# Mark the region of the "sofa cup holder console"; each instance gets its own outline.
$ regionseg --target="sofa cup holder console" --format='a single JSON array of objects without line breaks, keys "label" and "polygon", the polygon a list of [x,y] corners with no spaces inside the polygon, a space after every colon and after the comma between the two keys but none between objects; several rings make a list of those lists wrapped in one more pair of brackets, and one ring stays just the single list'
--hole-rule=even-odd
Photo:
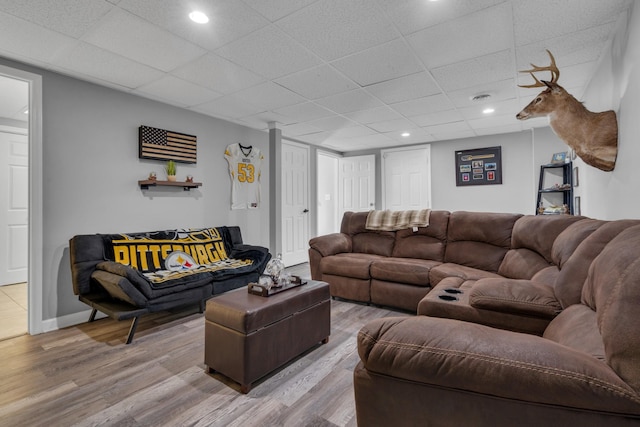
[{"label": "sofa cup holder console", "polygon": [[449,294],[462,294],[463,292],[461,290],[454,288],[447,288],[443,291]]},{"label": "sofa cup holder console", "polygon": [[442,294],[444,295],[438,295],[438,298],[442,300],[449,301],[457,301],[458,299],[458,298],[452,295]]}]

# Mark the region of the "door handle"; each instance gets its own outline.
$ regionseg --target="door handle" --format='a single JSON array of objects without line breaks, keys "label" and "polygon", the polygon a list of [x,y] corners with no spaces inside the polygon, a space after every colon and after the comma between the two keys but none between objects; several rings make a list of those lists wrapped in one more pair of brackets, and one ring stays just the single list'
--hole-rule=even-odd
[{"label": "door handle", "polygon": [[305,208],[302,212],[304,213],[308,213],[309,211],[310,210]]}]

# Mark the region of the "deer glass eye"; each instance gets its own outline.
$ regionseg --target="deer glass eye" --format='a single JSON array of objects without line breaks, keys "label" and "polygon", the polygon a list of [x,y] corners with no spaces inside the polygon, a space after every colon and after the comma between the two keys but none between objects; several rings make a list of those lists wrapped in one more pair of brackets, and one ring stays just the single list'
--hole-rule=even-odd
[{"label": "deer glass eye", "polygon": [[542,101],[542,98],[541,97],[537,97],[534,102],[537,104],[538,103]]}]

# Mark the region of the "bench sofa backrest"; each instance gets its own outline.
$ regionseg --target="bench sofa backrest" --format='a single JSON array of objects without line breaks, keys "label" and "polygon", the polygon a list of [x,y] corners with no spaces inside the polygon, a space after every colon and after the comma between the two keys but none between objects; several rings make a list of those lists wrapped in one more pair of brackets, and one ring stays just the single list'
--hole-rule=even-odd
[{"label": "bench sofa backrest", "polygon": [[362,253],[379,255],[384,256],[391,256],[395,242],[395,232],[383,231],[374,231],[366,229],[366,224],[368,212],[345,212],[341,226],[341,232],[352,237],[352,251],[355,253]]},{"label": "bench sofa backrest", "polygon": [[450,214],[445,255],[445,262],[454,263],[491,272],[497,272],[507,251],[511,248],[511,240],[512,230],[517,220],[523,216],[519,214],[496,213],[457,211]]},{"label": "bench sofa backrest", "polygon": [[[636,392],[640,391],[640,335],[636,327],[640,322],[640,311],[638,307],[640,300],[640,224],[621,230],[609,241],[602,245],[602,249],[589,266],[587,276],[582,289],[581,303],[569,306],[553,319],[544,333],[544,337],[590,355],[608,364],[624,382],[631,386]],[[600,227],[587,240],[596,240],[601,243],[618,227],[609,226],[622,221],[613,221]],[[583,251],[583,244],[575,252]]]},{"label": "bench sofa backrest", "polygon": [[556,239],[568,226],[581,219],[581,217],[562,215],[527,215],[519,218],[514,224],[510,248],[498,270],[498,274],[513,279],[532,279],[537,273],[553,264],[552,247]]},{"label": "bench sofa backrest", "polygon": [[412,258],[425,259],[443,262],[444,260],[450,212],[446,211],[432,211],[430,214],[428,227],[420,227],[415,230],[411,229],[404,229],[396,232],[395,241],[392,256],[403,258]]}]

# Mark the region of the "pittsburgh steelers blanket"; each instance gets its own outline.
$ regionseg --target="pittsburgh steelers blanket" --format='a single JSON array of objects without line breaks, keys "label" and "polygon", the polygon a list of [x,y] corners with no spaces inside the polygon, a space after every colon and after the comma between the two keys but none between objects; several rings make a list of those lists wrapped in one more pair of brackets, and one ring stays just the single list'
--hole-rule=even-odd
[{"label": "pittsburgh steelers blanket", "polygon": [[105,242],[105,257],[109,260],[132,267],[136,270],[155,288],[172,285],[176,282],[190,282],[206,276],[222,279],[232,274],[246,273],[254,270],[262,255],[252,251],[236,252],[233,259],[228,255],[231,250],[231,239],[225,226],[216,228],[167,230],[143,233],[115,234],[103,235]]}]

